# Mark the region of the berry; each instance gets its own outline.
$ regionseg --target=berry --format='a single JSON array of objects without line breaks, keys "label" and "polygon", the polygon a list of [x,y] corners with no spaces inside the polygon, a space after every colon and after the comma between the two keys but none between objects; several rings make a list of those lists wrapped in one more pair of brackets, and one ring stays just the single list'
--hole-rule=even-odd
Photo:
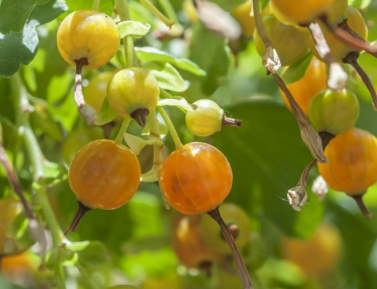
[{"label": "berry", "polygon": [[[248,216],[246,212],[238,206],[234,204],[230,203],[223,203],[219,208],[220,213],[224,221],[230,230],[232,234],[236,244],[239,249],[243,248],[248,242],[250,238],[251,230],[251,224]],[[219,253],[224,254],[230,254],[231,250],[228,244],[225,240],[220,231],[218,225],[209,215],[204,215],[201,221],[200,225],[201,233],[206,243],[210,248]]]},{"label": "berry", "polygon": [[80,60],[85,59],[87,64],[85,66],[86,69],[95,69],[104,65],[115,55],[120,43],[120,39],[117,27],[112,18],[100,12],[92,10],[78,10],[69,14],[61,23],[57,33],[57,43],[59,51],[64,60],[71,64],[75,65]]},{"label": "berry", "polygon": [[112,78],[114,76],[114,72],[107,71],[109,72],[103,72],[98,74],[91,79],[90,80],[88,86],[84,87],[83,89],[83,93],[86,104],[90,105],[97,113],[100,111],[103,102],[107,94],[107,87],[109,82]]},{"label": "berry", "polygon": [[159,184],[162,192],[166,200],[178,211],[185,214],[196,214],[208,212],[220,205],[227,196],[231,190],[233,177],[231,168],[228,161],[221,151],[209,144],[198,142],[193,142],[187,144],[170,154],[165,161],[160,172]]},{"label": "berry", "polygon": [[252,3],[251,1],[247,1],[235,8],[231,13],[231,14],[237,21],[241,26],[243,35],[247,37],[252,37],[254,32],[255,27],[255,23],[254,18],[250,14],[252,11]]},{"label": "berry", "polygon": [[352,128],[357,120],[359,113],[359,105],[357,97],[350,91],[345,89],[341,91],[335,91],[327,89],[314,96],[310,103],[308,116],[314,128],[319,132],[327,132],[335,135],[340,134]]},{"label": "berry", "polygon": [[335,227],[328,224],[325,224],[320,226],[313,236],[306,240],[291,238],[285,238],[283,241],[283,255],[285,259],[292,262],[304,270],[305,273],[312,277],[317,277],[325,273],[334,268],[339,261],[342,252],[342,243],[339,232]]},{"label": "berry", "polygon": [[[316,94],[322,90],[326,89],[327,85],[327,81],[326,66],[324,63],[313,57],[303,77],[297,81],[287,85],[287,87],[291,93],[293,97],[297,103],[306,115],[308,114],[309,106],[311,100]],[[283,91],[279,90],[280,94],[286,106],[291,110],[291,107]]]},{"label": "berry", "polygon": [[304,24],[309,23],[316,19],[319,15],[327,13],[331,10],[334,0],[310,0],[306,1],[286,0],[271,0],[270,2],[272,11],[280,21],[290,24]]},{"label": "berry", "polygon": [[[298,60],[304,56],[309,52],[309,47],[307,42],[308,34],[307,30],[299,29],[294,26],[287,25],[281,22],[272,14],[263,17],[263,22],[267,35],[270,39],[274,48],[279,56],[282,66],[286,66],[291,64]],[[265,46],[256,29],[254,32],[254,42],[257,50],[260,55],[263,56],[265,51]]]},{"label": "berry", "polygon": [[148,70],[137,67],[124,69],[116,73],[108,85],[108,100],[111,107],[121,116],[126,118],[133,117],[141,126],[145,126],[145,119],[151,110],[154,110],[157,104],[160,91],[158,84],[155,78]]},{"label": "berry", "polygon": [[215,252],[207,245],[201,234],[201,227],[200,225],[202,217],[201,215],[191,216],[186,216],[177,214],[173,220],[173,249],[181,263],[188,268],[194,268],[204,270],[209,274],[210,267],[215,263],[219,262],[223,257]]},{"label": "berry", "polygon": [[77,153],[70,166],[68,178],[70,187],[77,197],[79,204],[79,209],[71,225],[67,230],[66,233],[71,230],[74,231],[84,213],[88,210],[97,208],[101,209],[110,210],[115,209],[120,207],[130,200],[138,188],[140,179],[140,165],[138,160],[134,153],[128,148],[111,140],[102,139],[91,142],[86,145]]},{"label": "berry", "polygon": [[343,192],[352,197],[356,200],[360,208],[368,218],[369,214],[362,202],[362,196],[370,186],[377,182],[377,138],[367,131],[354,128],[342,134],[337,135],[327,146],[325,150],[325,156],[329,159],[327,164],[318,163],[318,168],[319,172],[330,187],[335,190]]}]

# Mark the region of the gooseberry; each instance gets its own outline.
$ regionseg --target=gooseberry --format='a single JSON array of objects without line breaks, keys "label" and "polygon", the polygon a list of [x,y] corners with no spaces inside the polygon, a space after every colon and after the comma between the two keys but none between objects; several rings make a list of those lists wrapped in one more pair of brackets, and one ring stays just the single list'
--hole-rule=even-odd
[{"label": "gooseberry", "polygon": [[86,69],[95,69],[104,65],[115,55],[120,43],[120,39],[117,27],[112,18],[103,13],[93,10],[79,10],[71,13],[61,22],[57,34],[57,45],[60,53],[64,60],[71,64],[76,65],[78,61],[86,60],[83,62]]},{"label": "gooseberry", "polygon": [[208,275],[211,265],[218,262],[223,258],[206,244],[201,233],[200,222],[201,224],[202,215],[188,216],[177,214],[173,220],[173,249],[181,263],[188,268],[194,268],[204,270]]},{"label": "gooseberry", "polygon": [[235,8],[231,13],[231,14],[237,21],[241,26],[242,30],[242,34],[247,37],[252,37],[254,32],[255,27],[255,23],[254,18],[250,14],[252,11],[252,3],[251,1],[247,1]]},{"label": "gooseberry", "polygon": [[[279,56],[282,66],[286,66],[291,64],[298,60],[304,56],[309,52],[309,47],[307,42],[308,34],[307,30],[299,29],[294,26],[287,25],[281,22],[272,14],[263,17],[263,22],[267,35],[271,41],[274,48]],[[259,54],[263,56],[265,52],[265,45],[256,29],[254,32],[254,40],[255,46]]]},{"label": "gooseberry", "polygon": [[285,259],[292,262],[301,268],[302,268],[305,273],[312,277],[317,277],[324,273],[325,273],[334,268],[339,261],[342,251],[342,243],[340,235],[337,229],[333,225],[327,224],[323,224],[318,229],[313,236],[306,240],[293,238],[284,238],[283,241],[282,252]]},{"label": "gooseberry", "polygon": [[187,127],[192,134],[199,136],[205,137],[211,135],[216,132],[221,130],[225,126],[240,126],[241,122],[237,120],[226,117],[223,109],[218,106],[215,102],[209,99],[201,99],[193,103],[194,109],[187,111],[185,119]]},{"label": "gooseberry", "polygon": [[360,208],[368,218],[369,214],[362,202],[362,196],[366,191],[368,187],[374,184],[377,180],[377,138],[367,131],[360,129],[354,128],[336,136],[327,146],[325,150],[325,156],[329,159],[327,164],[318,163],[318,168],[319,172],[330,187],[335,190],[343,192],[352,197],[356,200]]},{"label": "gooseberry", "polygon": [[335,135],[340,134],[352,128],[356,122],[359,114],[359,103],[357,98],[349,89],[344,89],[340,91],[336,91],[329,89],[317,93],[310,103],[308,117],[314,128],[319,132],[327,132]]},{"label": "gooseberry", "polygon": [[91,79],[90,78],[88,86],[83,88],[83,93],[86,104],[90,105],[97,113],[100,111],[103,102],[106,97],[107,93],[107,87],[109,82],[112,78],[114,76],[114,72],[108,71],[106,71],[98,74]]},{"label": "gooseberry", "polygon": [[127,147],[110,140],[102,139],[91,142],[86,145],[77,153],[70,166],[68,177],[70,187],[77,197],[79,204],[79,208],[70,226],[66,232],[70,231],[74,231],[82,217],[87,210],[98,208],[108,210],[116,209],[128,202],[137,190],[140,180],[140,164],[135,154]]},{"label": "gooseberry", "polygon": [[[306,115],[308,114],[309,105],[311,100],[316,94],[322,90],[326,89],[327,85],[326,65],[313,56],[311,61],[303,77],[297,81],[286,85],[293,97],[297,103]],[[291,110],[291,107],[286,96],[285,96],[284,92],[279,89],[280,94],[286,106]]]},{"label": "gooseberry", "polygon": [[[219,208],[220,213],[226,225],[227,225],[231,232],[236,244],[239,249],[243,248],[247,244],[250,239],[251,231],[251,225],[250,220],[246,212],[241,208],[235,204],[231,203],[223,203]],[[206,243],[210,248],[219,253],[224,254],[230,254],[231,250],[228,244],[222,235],[220,231],[217,223],[208,215],[204,215],[201,220],[200,225],[201,233]]]},{"label": "gooseberry", "polygon": [[226,157],[215,147],[206,143],[198,142],[191,142],[179,148],[169,155],[165,161],[160,172],[159,182],[161,190],[167,202],[180,212],[186,214],[196,214],[208,212],[219,206],[227,196],[231,190],[233,177],[230,165]]},{"label": "gooseberry", "polygon": [[151,110],[155,109],[157,104],[160,91],[158,84],[155,78],[148,70],[138,67],[124,69],[116,73],[109,83],[107,93],[108,91],[108,100],[111,107],[120,115],[126,118],[132,117],[143,127],[145,124],[145,119]]},{"label": "gooseberry", "polygon": [[311,0],[307,1],[285,0],[270,0],[271,10],[276,16],[280,21],[290,24],[306,24],[311,22],[316,19],[319,15],[324,14],[331,10],[331,7],[335,0]]}]

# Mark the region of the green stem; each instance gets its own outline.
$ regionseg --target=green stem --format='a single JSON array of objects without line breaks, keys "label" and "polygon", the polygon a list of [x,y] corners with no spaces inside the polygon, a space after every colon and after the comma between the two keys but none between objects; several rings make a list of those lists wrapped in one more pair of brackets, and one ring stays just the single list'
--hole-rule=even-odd
[{"label": "green stem", "polygon": [[272,45],[271,41],[267,35],[263,24],[259,6],[260,2],[259,0],[248,0],[252,2],[254,14],[255,28],[256,26],[257,31],[266,47]]},{"label": "green stem", "polygon": [[165,90],[164,89],[160,89],[160,95],[162,98],[171,99],[176,99],[178,100],[182,98],[183,97],[173,95],[169,93]]},{"label": "green stem", "polygon": [[121,127],[115,139],[114,140],[116,143],[121,144],[123,140],[124,134],[126,131],[128,127],[130,122],[130,118],[125,118],[122,123]]},{"label": "green stem", "polygon": [[[132,36],[125,36],[122,40],[124,47],[124,51],[126,59],[127,65],[127,67],[133,67],[134,65],[134,42]],[[118,14],[121,21],[126,21],[131,19],[129,11],[128,0],[115,0],[115,4],[114,7]]]},{"label": "green stem", "polygon": [[101,0],[94,0],[92,6],[92,10],[98,10]]},{"label": "green stem", "polygon": [[168,18],[175,22],[178,22],[178,18],[176,13],[174,9],[174,8],[169,0],[158,0],[159,3],[166,14]]},{"label": "green stem", "polygon": [[156,111],[157,110],[152,110],[149,117],[150,131],[149,137],[150,139],[159,141],[159,143],[158,144],[154,144],[153,149],[153,165],[152,170],[161,168],[163,161],[163,157],[162,152],[163,144],[161,143],[161,139],[158,122]]},{"label": "green stem", "polygon": [[173,124],[170,118],[166,112],[162,107],[157,107],[158,111],[161,115],[165,122],[168,128],[169,132],[170,133],[176,148],[177,149],[178,149],[184,146],[183,145]]},{"label": "green stem", "polygon": [[171,29],[171,27],[176,23],[170,20],[164,15],[148,0],[140,0],[140,2],[156,16],[167,26]]}]

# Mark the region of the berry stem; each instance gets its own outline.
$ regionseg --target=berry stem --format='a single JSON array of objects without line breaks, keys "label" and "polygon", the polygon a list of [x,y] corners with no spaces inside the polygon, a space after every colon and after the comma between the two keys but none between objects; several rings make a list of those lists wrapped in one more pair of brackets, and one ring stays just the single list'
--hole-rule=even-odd
[{"label": "berry stem", "polygon": [[369,91],[371,95],[373,103],[374,109],[377,110],[377,95],[372,83],[370,79],[366,73],[358,63],[357,60],[359,53],[357,52],[350,52],[343,61],[350,64],[356,71]]},{"label": "berry stem", "polygon": [[174,9],[174,8],[169,0],[158,0],[158,2],[164,11],[168,18],[172,20],[174,22],[178,22],[178,18],[176,13]]},{"label": "berry stem", "polygon": [[118,133],[115,139],[114,140],[116,143],[121,144],[123,140],[124,134],[126,132],[130,122],[130,118],[125,118],[122,123],[121,128],[120,128]]},{"label": "berry stem", "polygon": [[175,128],[170,118],[166,112],[163,107],[157,107],[157,109],[160,114],[164,120],[166,125],[167,125],[169,133],[170,133],[176,148],[177,149],[178,149],[184,146],[183,145]]},{"label": "berry stem", "polygon": [[92,9],[93,10],[98,10],[101,0],[93,0]]},{"label": "berry stem", "polygon": [[217,207],[213,210],[207,213],[210,217],[211,217],[219,224],[221,232],[223,236],[228,243],[231,249],[237,265],[237,269],[240,275],[243,285],[243,289],[253,289],[253,288],[248,271],[243,261],[239,251],[234,241],[234,239],[228,227],[223,220]]},{"label": "berry stem", "polygon": [[362,198],[363,194],[359,194],[359,195],[352,196],[352,197],[356,202],[359,208],[363,214],[367,219],[370,219],[371,217],[371,215],[369,211],[365,205]]},{"label": "berry stem", "polygon": [[173,95],[169,93],[165,90],[160,88],[160,95],[162,98],[169,99],[175,99],[180,100],[182,97],[174,95]]},{"label": "berry stem", "polygon": [[148,0],[140,0],[141,3],[148,9],[158,18],[167,26],[168,26],[170,30],[175,23],[175,22],[170,20],[164,15]]},{"label": "berry stem", "polygon": [[228,117],[227,117],[224,112],[222,119],[222,128],[227,127],[240,127],[242,122],[241,120]]},{"label": "berry stem", "polygon": [[86,104],[84,98],[82,90],[82,70],[83,66],[88,64],[88,62],[86,58],[81,58],[83,59],[75,60],[76,64],[75,85],[74,98],[80,114],[84,118],[88,125],[89,124],[93,124],[95,121],[97,116],[96,115],[96,111],[90,106]]},{"label": "berry stem", "polygon": [[70,231],[73,232],[77,229],[77,227],[85,214],[90,210],[92,209],[90,208],[89,208],[84,205],[79,201],[78,202],[78,208],[70,224],[64,232],[65,237]]},{"label": "berry stem", "polygon": [[[129,35],[125,37],[122,40],[124,47],[124,51],[126,59],[127,67],[133,67],[135,61],[134,42],[133,37]],[[114,8],[117,12],[121,21],[126,21],[131,19],[129,11],[128,1],[126,0],[115,0],[115,3]]]},{"label": "berry stem", "polygon": [[153,110],[150,113],[150,118],[149,122],[150,126],[150,130],[149,139],[157,142],[153,146],[153,165],[151,170],[160,170],[162,166],[163,162],[163,143],[162,143],[160,134],[159,125],[156,112],[157,111]]}]

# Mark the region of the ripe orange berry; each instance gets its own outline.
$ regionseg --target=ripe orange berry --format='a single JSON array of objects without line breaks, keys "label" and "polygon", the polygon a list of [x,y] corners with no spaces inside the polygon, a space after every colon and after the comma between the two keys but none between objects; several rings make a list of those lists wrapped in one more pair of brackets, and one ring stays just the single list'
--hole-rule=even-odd
[{"label": "ripe orange berry", "polygon": [[[309,105],[311,100],[316,94],[322,90],[326,89],[327,85],[327,78],[326,67],[325,63],[321,62],[317,58],[313,57],[303,77],[297,81],[287,85],[287,87],[296,101],[297,103],[306,115],[308,114]],[[280,94],[286,106],[291,110],[291,107],[283,91],[279,90]]]},{"label": "ripe orange berry", "polygon": [[79,205],[79,207],[70,225],[65,232],[74,231],[85,213],[89,210],[97,208],[101,209],[110,210],[118,208],[130,200],[138,188],[140,180],[140,164],[135,154],[127,147],[110,140],[104,139],[91,142],[86,145],[77,153],[70,166],[68,177],[70,187],[77,197]]},{"label": "ripe orange berry", "polygon": [[338,230],[333,226],[326,224],[320,226],[315,234],[310,238],[306,240],[291,238],[285,238],[283,241],[283,255],[285,259],[294,263],[305,271],[309,276],[316,277],[334,268],[339,261],[342,249],[342,242]]},{"label": "ripe orange berry", "polygon": [[206,143],[196,142],[191,142],[171,153],[165,161],[161,170],[159,182],[161,190],[166,200],[177,210],[185,214],[196,214],[208,212],[220,205],[227,196],[231,190],[233,177],[230,165],[226,157],[216,148]]},{"label": "ripe orange berry", "polygon": [[71,164],[69,171],[69,185],[81,203],[92,209],[97,208],[109,210],[115,209],[123,205],[129,201],[138,188],[140,179],[140,166],[137,158],[133,152],[127,147],[110,140],[102,139],[91,142],[83,147],[76,155]]},{"label": "ripe orange berry", "polygon": [[354,128],[336,136],[327,146],[325,150],[325,154],[328,159],[328,164],[318,163],[318,168],[320,173],[330,187],[338,191],[342,191],[349,195],[357,195],[363,193],[366,189],[377,181],[377,138],[369,132],[358,128]]}]

